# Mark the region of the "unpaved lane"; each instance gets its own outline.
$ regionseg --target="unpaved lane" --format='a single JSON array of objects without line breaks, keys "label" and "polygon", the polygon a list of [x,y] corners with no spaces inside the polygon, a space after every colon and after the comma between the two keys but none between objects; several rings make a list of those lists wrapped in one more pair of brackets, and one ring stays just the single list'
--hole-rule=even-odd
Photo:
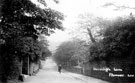
[{"label": "unpaved lane", "polygon": [[33,76],[27,78],[24,83],[107,83],[107,82],[97,79],[81,75],[68,72],[62,72],[60,75],[57,71],[57,67],[56,64],[51,60],[53,59],[48,58],[50,59],[47,59],[44,66],[42,70],[41,69],[37,75]]}]

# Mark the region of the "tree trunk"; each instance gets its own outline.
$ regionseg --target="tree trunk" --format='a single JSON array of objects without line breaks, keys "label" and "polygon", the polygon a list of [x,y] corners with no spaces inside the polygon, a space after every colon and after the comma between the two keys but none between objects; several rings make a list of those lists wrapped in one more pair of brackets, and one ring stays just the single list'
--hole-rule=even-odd
[{"label": "tree trunk", "polygon": [[96,42],[92,34],[90,29],[88,28],[87,28],[90,39],[92,42],[92,43],[96,43]]},{"label": "tree trunk", "polygon": [[22,74],[23,62],[23,60],[21,60],[20,63],[20,74]]},{"label": "tree trunk", "polygon": [[29,67],[30,62],[29,59],[29,54],[28,57],[28,72],[27,72],[29,76],[30,72],[29,74],[30,71],[30,67],[29,69],[30,65]]}]

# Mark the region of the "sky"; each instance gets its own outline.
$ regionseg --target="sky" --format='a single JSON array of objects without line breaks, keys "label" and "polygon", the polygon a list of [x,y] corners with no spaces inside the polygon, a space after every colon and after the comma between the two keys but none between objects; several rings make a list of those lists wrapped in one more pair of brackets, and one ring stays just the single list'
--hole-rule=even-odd
[{"label": "sky", "polygon": [[62,12],[65,16],[65,20],[63,21],[63,25],[65,29],[65,31],[62,31],[56,30],[54,34],[53,34],[49,37],[48,38],[50,46],[50,50],[54,51],[56,48],[61,42],[69,40],[71,37],[71,35],[69,35],[69,32],[72,31],[73,28],[76,27],[78,19],[78,16],[81,14],[90,13],[88,14],[93,14],[95,16],[101,17],[105,19],[113,19],[119,16],[131,15],[130,14],[130,13],[134,14],[135,13],[134,9],[135,11],[135,0],[59,0],[59,3],[57,4],[54,3],[53,0],[46,0],[47,3],[49,7],[58,11]]}]

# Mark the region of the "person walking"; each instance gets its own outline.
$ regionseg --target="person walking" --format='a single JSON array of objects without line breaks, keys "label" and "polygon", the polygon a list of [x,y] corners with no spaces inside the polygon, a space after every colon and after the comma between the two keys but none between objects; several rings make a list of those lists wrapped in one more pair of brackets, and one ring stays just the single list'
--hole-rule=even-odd
[{"label": "person walking", "polygon": [[58,72],[61,73],[61,72],[62,67],[60,63],[58,66]]}]

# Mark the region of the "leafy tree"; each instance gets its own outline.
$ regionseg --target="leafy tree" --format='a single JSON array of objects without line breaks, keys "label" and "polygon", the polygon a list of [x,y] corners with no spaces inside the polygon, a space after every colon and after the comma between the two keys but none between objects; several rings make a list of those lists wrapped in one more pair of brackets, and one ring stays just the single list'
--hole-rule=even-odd
[{"label": "leafy tree", "polygon": [[73,42],[72,44],[69,40],[68,42],[63,42],[57,49],[54,55],[54,57],[55,61],[59,64],[68,65],[70,64],[68,63],[73,55],[74,53],[74,49],[73,45],[74,47]]},{"label": "leafy tree", "polygon": [[[110,26],[110,27],[105,30],[104,37],[103,41],[104,47],[106,50],[107,56],[111,58],[119,58],[119,59],[132,57],[132,58],[135,56],[131,56],[131,52],[132,52],[134,48],[134,44],[135,28],[134,29],[135,24],[134,26],[135,20],[133,18],[129,18],[125,19],[121,18],[122,19],[119,19],[111,25]],[[112,52],[110,53],[111,54],[107,53],[108,51]]]},{"label": "leafy tree", "polygon": [[97,17],[93,15],[89,14],[83,14],[79,15],[78,27],[76,28],[74,32],[76,33],[74,34],[78,33],[80,34],[75,36],[78,37],[82,37],[83,40],[83,37],[86,37],[85,41],[88,41],[89,38],[89,42],[90,42],[94,43],[103,38],[103,31],[106,25],[107,27],[108,23],[108,20],[104,20],[103,18]]},{"label": "leafy tree", "polygon": [[95,48],[97,47],[97,46],[93,44],[90,48],[90,56],[91,60],[99,62],[104,61],[106,62],[106,66],[111,67],[120,67],[122,68],[126,66],[127,67],[125,72],[127,72],[128,69],[130,71],[128,72],[133,72],[132,68],[133,70],[134,68],[133,69],[134,59],[135,61],[134,56],[134,42],[135,30],[134,25],[135,21],[133,17],[129,17],[125,18],[119,18],[114,21],[109,23],[109,26],[105,26],[108,28],[105,28],[103,35],[103,39],[98,42],[98,47],[100,47],[100,49]]},{"label": "leafy tree", "polygon": [[51,51],[48,49],[48,41],[47,41],[45,36],[44,35],[40,35],[39,38],[39,46],[41,50],[41,57],[39,57],[43,60],[44,60],[48,57],[52,55]]},{"label": "leafy tree", "polygon": [[[13,70],[14,61],[14,57],[21,57],[29,55],[30,55],[32,60],[37,59],[37,58],[40,54],[41,53],[40,50],[39,44],[37,40],[39,35],[42,34],[48,35],[52,33],[54,29],[63,29],[61,21],[63,20],[63,15],[59,12],[46,7],[45,9],[40,8],[33,3],[29,0],[1,0],[0,13],[0,40],[2,40],[4,42],[1,47],[0,51],[2,51],[0,59],[1,57],[2,59],[3,68],[3,72],[8,72],[5,74],[3,74],[3,76],[6,80],[8,76],[11,75],[10,72],[13,71],[9,69],[12,68]],[[44,5],[47,3],[43,2],[42,4]],[[7,65],[7,66],[3,66],[5,65]],[[41,1],[43,0],[38,0]],[[13,64],[8,64],[11,63]],[[36,58],[34,58],[35,56]],[[23,58],[19,58],[21,59]]]},{"label": "leafy tree", "polygon": [[54,55],[54,57],[55,61],[59,64],[60,62],[60,64],[64,64],[66,66],[73,66],[82,64],[82,63],[87,61],[87,53],[88,55],[87,49],[89,48],[85,47],[85,43],[81,40],[77,39],[73,39],[75,40],[63,42],[57,49]]},{"label": "leafy tree", "polygon": [[28,37],[23,38],[13,39],[13,40],[12,44],[15,45],[11,47],[15,47],[12,49],[15,50],[15,53],[20,55],[18,55],[20,58],[21,61],[23,58],[23,57],[28,56],[30,56],[30,60],[33,61],[37,61],[38,58],[41,57],[41,53],[40,49],[41,51],[39,44],[39,42],[38,41],[33,39],[34,38]]},{"label": "leafy tree", "polygon": [[[4,32],[9,30],[9,32],[12,30],[13,31],[14,29],[16,33],[12,34],[14,33],[9,33],[6,38],[9,36],[9,37],[12,36],[14,37],[19,35],[22,36],[34,36],[35,34],[35,38],[38,34],[42,33],[45,33],[46,35],[50,33],[48,32],[51,31],[51,30],[56,28],[61,29],[62,29],[61,22],[60,20],[64,19],[62,18],[62,14],[56,11],[49,8],[45,9],[42,9],[38,7],[30,1],[28,0],[17,0],[19,1],[15,0],[3,0],[2,12],[1,19],[1,27],[3,31],[3,35],[4,33]],[[24,33],[21,33],[22,32]]]}]

